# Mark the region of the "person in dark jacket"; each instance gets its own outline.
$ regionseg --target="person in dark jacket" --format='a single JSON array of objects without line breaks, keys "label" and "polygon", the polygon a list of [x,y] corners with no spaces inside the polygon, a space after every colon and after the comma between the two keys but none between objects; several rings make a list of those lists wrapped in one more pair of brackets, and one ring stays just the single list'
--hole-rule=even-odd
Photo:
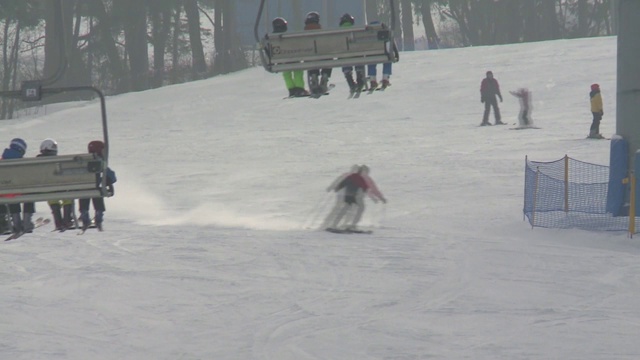
[{"label": "person in dark jacket", "polygon": [[[89,213],[90,204],[92,201],[95,212],[94,222],[96,227],[99,231],[104,230],[102,226],[104,213],[106,209],[103,197],[95,197],[97,198],[85,199],[79,199],[80,219],[82,222],[82,231],[84,231],[91,226],[92,222]],[[114,183],[117,181],[115,172],[107,166],[105,174],[101,173],[96,175],[96,186],[101,186],[102,182],[102,175],[106,176],[106,189],[110,196],[114,196]],[[95,140],[88,143],[88,152],[94,154],[100,158],[104,158],[104,153],[105,144],[99,140]]]},{"label": "person in dark jacket", "polygon": [[[323,69],[313,69],[307,71],[307,81],[311,95],[321,95],[328,91],[328,82],[332,72],[332,68],[325,68]],[[319,12],[312,11],[307,14],[305,18],[305,22],[304,30],[317,30],[321,29]]]},{"label": "person in dark jacket", "polygon": [[[355,66],[348,66],[342,67],[342,71],[348,84],[351,93],[359,92],[362,91],[365,86],[365,65],[357,65]],[[339,21],[339,26],[342,28],[353,27],[355,22],[355,18],[348,13],[342,15]],[[354,81],[354,70],[355,69],[356,78]]]},{"label": "person in dark jacket", "polygon": [[[30,232],[33,230],[32,216],[35,211],[34,203],[25,203],[23,212],[24,214],[24,221],[21,217],[21,206],[20,202],[15,204],[10,204],[7,206],[0,205],[0,217],[5,217],[7,210],[11,215],[11,221],[12,225],[11,229],[12,233]],[[9,147],[4,150],[2,154],[2,159],[20,159],[24,157],[27,149],[27,144],[22,138],[15,138],[11,140]],[[6,195],[7,197],[11,197],[11,195]]]},{"label": "person in dark jacket", "polygon": [[496,97],[502,102],[503,100],[500,90],[498,81],[493,76],[492,71],[486,71],[486,77],[482,80],[480,89],[481,97],[481,103],[484,103],[485,109],[482,121],[481,126],[491,125],[488,120],[491,107],[493,107],[496,125],[501,125],[506,124],[501,121],[501,116]]}]

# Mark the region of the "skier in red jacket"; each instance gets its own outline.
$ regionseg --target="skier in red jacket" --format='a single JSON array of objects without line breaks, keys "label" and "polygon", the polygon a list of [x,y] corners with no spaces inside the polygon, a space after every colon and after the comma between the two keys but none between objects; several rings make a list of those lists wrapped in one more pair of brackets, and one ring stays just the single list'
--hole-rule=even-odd
[{"label": "skier in red jacket", "polygon": [[348,221],[349,223],[345,230],[348,231],[357,231],[357,225],[361,218],[364,211],[364,194],[367,193],[376,201],[380,200],[386,203],[386,200],[377,188],[372,179],[368,176],[369,170],[368,166],[363,165],[358,168],[356,172],[351,173],[345,177],[334,187],[334,191],[338,192],[343,190],[344,194],[341,202],[340,200],[332,212],[335,216],[331,225],[327,230],[332,231],[337,231],[340,223],[343,218],[354,205],[356,208],[353,218]]}]

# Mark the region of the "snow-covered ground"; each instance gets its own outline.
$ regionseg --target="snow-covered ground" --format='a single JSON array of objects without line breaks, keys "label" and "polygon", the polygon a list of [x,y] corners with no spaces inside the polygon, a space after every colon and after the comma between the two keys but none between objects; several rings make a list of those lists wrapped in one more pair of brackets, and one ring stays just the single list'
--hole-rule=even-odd
[{"label": "snow-covered ground", "polygon": [[[640,275],[640,244],[623,233],[531,228],[522,216],[524,159],[551,161],[565,156],[599,164],[608,164],[609,141],[585,140],[590,124],[589,85],[600,83],[606,111],[600,131],[609,136],[615,129],[616,37],[404,53],[394,68],[391,89],[347,101],[347,87],[339,69],[334,69],[335,90],[320,99],[282,99],[286,93],[282,78],[258,68],[212,79],[107,98],[111,148],[110,165],[117,173],[116,196],[107,200],[105,231],[54,233],[50,225],[0,246],[0,357],[4,359],[292,359],[637,359],[640,355]],[[87,141],[101,137],[98,104],[95,100],[37,118],[3,121],[0,127],[1,146],[18,136],[29,142],[28,156],[35,156],[40,142],[50,136],[58,141],[61,153],[84,152]],[[362,227],[374,229],[374,235],[340,235],[309,229],[320,222],[336,198],[324,190],[339,175],[356,163],[370,165],[371,175],[390,202],[385,205],[368,202]],[[492,70],[501,85],[505,101],[500,104],[505,120],[515,124],[519,104],[507,91],[526,86],[533,91],[535,130],[510,131],[508,126],[478,127],[483,110],[478,87],[487,70]],[[38,203],[38,216],[49,216],[46,203]]]}]

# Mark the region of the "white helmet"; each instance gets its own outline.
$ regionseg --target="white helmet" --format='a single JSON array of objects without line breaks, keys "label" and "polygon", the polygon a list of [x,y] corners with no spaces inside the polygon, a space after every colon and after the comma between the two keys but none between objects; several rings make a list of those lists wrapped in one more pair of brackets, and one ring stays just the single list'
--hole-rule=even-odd
[{"label": "white helmet", "polygon": [[370,170],[368,166],[366,165],[362,165],[360,168],[359,172],[366,175],[369,174]]},{"label": "white helmet", "polygon": [[40,148],[40,152],[43,154],[53,155],[57,155],[58,150],[58,146],[56,141],[50,138],[47,138],[41,143]]}]

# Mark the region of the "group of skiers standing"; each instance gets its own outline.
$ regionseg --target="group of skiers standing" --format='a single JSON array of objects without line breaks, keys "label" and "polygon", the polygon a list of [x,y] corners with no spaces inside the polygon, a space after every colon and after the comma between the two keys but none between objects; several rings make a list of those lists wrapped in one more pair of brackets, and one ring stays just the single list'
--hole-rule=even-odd
[{"label": "group of skiers standing", "polygon": [[[0,233],[11,232],[15,234],[32,232],[34,228],[33,215],[35,211],[35,205],[32,201],[23,203],[14,203],[7,205],[0,205]],[[53,217],[56,230],[63,231],[75,226],[74,205],[74,199],[63,199],[59,200],[48,201]],[[87,229],[92,223],[89,213],[90,202],[92,202],[95,211],[94,222],[97,229],[102,230],[103,214],[105,210],[104,199],[101,197],[90,199],[79,199],[80,218],[83,230]],[[27,143],[21,138],[14,138],[2,154],[2,160],[23,158],[27,150]],[[40,153],[35,157],[50,156],[58,156],[58,144],[54,139],[48,138],[40,144]],[[88,143],[87,147],[89,152],[100,158],[103,158],[104,144],[101,140],[95,140]],[[107,191],[113,196],[116,179],[115,172],[107,167],[106,172]],[[96,174],[96,187],[99,187],[102,182],[101,174]],[[11,195],[0,195],[0,196],[11,197]]]},{"label": "group of skiers standing", "polygon": [[[481,96],[481,103],[484,103],[485,108],[481,124],[481,126],[492,125],[489,121],[489,115],[492,107],[493,108],[496,125],[502,125],[507,123],[501,121],[501,115],[497,100],[503,101],[498,81],[494,77],[492,71],[487,71],[486,76],[481,82],[480,90]],[[603,116],[603,103],[599,84],[595,83],[591,85],[591,90],[589,94],[591,111],[593,116],[588,138],[600,139],[604,138],[599,131],[600,122]],[[531,92],[526,88],[519,88],[518,90],[509,92],[520,100],[519,127],[529,127],[533,126],[533,122],[531,118]]]},{"label": "group of skiers standing", "polygon": [[[320,95],[326,93],[329,89],[329,80],[332,74],[332,68],[325,68],[321,69],[313,69],[307,71],[307,82],[309,86],[309,92],[305,88],[305,84],[303,70],[283,71],[284,81],[289,93],[289,97],[300,97],[312,95]],[[376,64],[371,64],[367,66],[367,71],[368,79],[365,73],[365,66],[361,65],[355,66],[355,71],[356,77],[354,80],[354,67],[350,66],[343,67],[342,71],[344,75],[351,92],[361,91],[367,87],[366,81],[369,80],[368,88],[373,89],[378,88]],[[308,12],[305,18],[305,23],[304,30],[317,30],[321,29],[320,20],[320,16],[318,12]],[[283,17],[279,17],[272,20],[273,33],[285,33],[288,29],[287,22]],[[385,88],[390,85],[389,81],[392,70],[392,64],[389,62],[383,64],[383,74],[381,85]],[[349,27],[353,26],[355,22],[355,18],[346,12],[339,20],[339,27]],[[375,21],[370,24],[372,25],[380,23]]]},{"label": "group of skiers standing", "polygon": [[[489,121],[489,115],[492,107],[493,108],[495,120],[495,125],[505,125],[506,123],[501,120],[501,115],[497,100],[503,101],[503,99],[498,81],[494,77],[492,71],[487,71],[486,76],[481,82],[480,90],[481,96],[481,103],[484,103],[485,107],[481,126],[487,126],[492,124]],[[531,92],[526,88],[519,88],[518,90],[509,92],[520,100],[520,112],[518,118],[520,127],[528,127],[533,125],[530,115],[531,109]]]}]

